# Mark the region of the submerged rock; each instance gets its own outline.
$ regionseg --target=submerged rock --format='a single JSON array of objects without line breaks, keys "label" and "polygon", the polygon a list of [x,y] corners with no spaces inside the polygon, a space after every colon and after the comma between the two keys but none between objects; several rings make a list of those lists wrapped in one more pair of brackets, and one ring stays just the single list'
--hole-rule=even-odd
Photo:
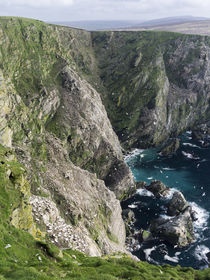
[{"label": "submerged rock", "polygon": [[168,205],[168,209],[167,214],[170,216],[174,216],[184,212],[184,211],[189,205],[188,203],[181,192],[177,191],[173,194],[173,195],[172,199],[169,201]]},{"label": "submerged rock", "polygon": [[142,241],[146,241],[151,237],[151,233],[149,231],[145,230],[141,230],[140,232]]},{"label": "submerged rock", "polygon": [[177,138],[173,138],[175,139],[170,139],[164,146],[161,150],[160,153],[160,155],[165,156],[169,156],[175,153],[178,149],[180,145],[180,140]]},{"label": "submerged rock", "polygon": [[165,186],[162,182],[157,180],[153,180],[149,186],[148,185],[146,189],[154,194],[155,197],[158,198],[163,197],[167,195],[169,191],[169,188]]},{"label": "submerged rock", "polygon": [[193,227],[190,208],[188,207],[184,212],[183,214],[180,214],[170,219],[167,219],[159,218],[152,222],[150,229],[153,235],[160,238],[174,246],[183,247],[184,247],[190,244],[194,241],[195,237],[194,236]]}]

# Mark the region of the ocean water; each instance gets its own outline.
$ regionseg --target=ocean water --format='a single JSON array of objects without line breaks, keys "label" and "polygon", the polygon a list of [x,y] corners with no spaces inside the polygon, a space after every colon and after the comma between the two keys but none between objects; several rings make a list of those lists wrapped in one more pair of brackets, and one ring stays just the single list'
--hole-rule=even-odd
[{"label": "ocean water", "polygon": [[[146,260],[154,264],[162,264],[167,263],[173,265],[190,266],[199,269],[207,267],[207,259],[206,255],[210,250],[210,147],[207,148],[203,147],[201,142],[192,140],[190,130],[181,137],[181,145],[175,156],[169,157],[161,157],[156,149],[140,150],[135,150],[131,155],[127,156],[125,160],[131,168],[137,182],[144,181],[149,184],[153,179],[160,180],[169,187],[173,188],[171,192],[177,189],[183,193],[186,199],[192,206],[195,211],[198,219],[194,224],[196,239],[194,243],[182,249],[177,248],[159,241],[159,240],[144,242],[138,251],[133,253],[142,260]],[[139,190],[134,197],[123,203],[123,208],[130,208],[135,212],[136,221],[134,228],[138,230],[142,228],[147,230],[151,220],[161,215],[166,215],[166,204],[169,198],[156,199],[150,192],[144,190]]]}]

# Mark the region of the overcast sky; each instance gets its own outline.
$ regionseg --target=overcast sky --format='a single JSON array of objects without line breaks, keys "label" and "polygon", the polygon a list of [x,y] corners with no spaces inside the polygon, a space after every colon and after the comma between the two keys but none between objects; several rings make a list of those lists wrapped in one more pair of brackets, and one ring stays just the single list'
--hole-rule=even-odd
[{"label": "overcast sky", "polygon": [[21,16],[39,19],[47,21],[67,21],[90,20],[139,20],[139,21],[165,17],[174,16],[191,15],[195,16],[210,17],[210,0],[0,0],[0,16]]}]

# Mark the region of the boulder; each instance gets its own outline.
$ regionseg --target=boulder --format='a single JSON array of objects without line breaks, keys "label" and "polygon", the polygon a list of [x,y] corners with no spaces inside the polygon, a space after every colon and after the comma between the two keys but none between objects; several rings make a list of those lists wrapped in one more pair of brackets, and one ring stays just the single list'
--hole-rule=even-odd
[{"label": "boulder", "polygon": [[192,210],[191,213],[191,217],[193,222],[198,220],[198,217],[197,212]]},{"label": "boulder", "polygon": [[186,246],[190,244],[194,241],[194,235],[192,221],[191,214],[191,210],[189,206],[184,212],[184,213],[178,215],[172,218],[168,219],[159,218],[152,222],[150,228],[151,233],[156,237],[160,238],[174,246],[177,246],[181,248]]},{"label": "boulder", "polygon": [[182,193],[178,191],[176,191],[173,195],[172,199],[169,201],[168,206],[167,214],[170,216],[180,215],[178,214],[183,213],[186,208],[190,206],[189,205],[187,201],[185,199]]},{"label": "boulder", "polygon": [[149,186],[148,185],[146,189],[154,194],[155,197],[158,198],[166,196],[169,192],[169,188],[165,186],[162,182],[157,180],[153,180]]},{"label": "boulder", "polygon": [[142,181],[139,182],[138,183],[137,181],[136,186],[137,191],[138,189],[142,189],[146,188],[147,185],[146,182]]},{"label": "boulder", "polygon": [[140,236],[142,240],[143,241],[147,241],[149,238],[150,240],[151,234],[149,231],[145,230],[142,229],[140,232]]},{"label": "boulder", "polygon": [[160,152],[160,155],[165,156],[169,156],[175,153],[178,149],[180,145],[180,140],[177,138],[173,138],[175,139],[170,139],[163,147]]},{"label": "boulder", "polygon": [[210,253],[209,251],[206,255],[207,259],[208,259],[208,263],[210,263]]}]

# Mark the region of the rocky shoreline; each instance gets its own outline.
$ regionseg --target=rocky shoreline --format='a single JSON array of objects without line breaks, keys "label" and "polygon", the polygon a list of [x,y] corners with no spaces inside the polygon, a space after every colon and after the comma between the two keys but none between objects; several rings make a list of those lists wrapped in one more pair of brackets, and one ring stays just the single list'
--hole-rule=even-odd
[{"label": "rocky shoreline", "polygon": [[157,238],[169,244],[178,248],[182,248],[189,245],[195,241],[195,237],[193,225],[193,222],[197,220],[197,214],[192,208],[186,200],[183,195],[180,191],[174,191],[172,194],[172,190],[169,187],[165,186],[162,182],[157,180],[153,180],[149,186],[144,182],[140,182],[137,184],[142,190],[144,189],[152,193],[156,199],[159,199],[169,197],[167,204],[167,217],[159,217],[150,221],[150,224],[147,231],[142,229],[137,231],[134,226],[135,222],[135,215],[132,209],[123,210],[123,216],[126,226],[126,231],[127,235],[126,242],[127,249],[133,252],[138,250],[143,242],[150,240],[154,240]]}]

